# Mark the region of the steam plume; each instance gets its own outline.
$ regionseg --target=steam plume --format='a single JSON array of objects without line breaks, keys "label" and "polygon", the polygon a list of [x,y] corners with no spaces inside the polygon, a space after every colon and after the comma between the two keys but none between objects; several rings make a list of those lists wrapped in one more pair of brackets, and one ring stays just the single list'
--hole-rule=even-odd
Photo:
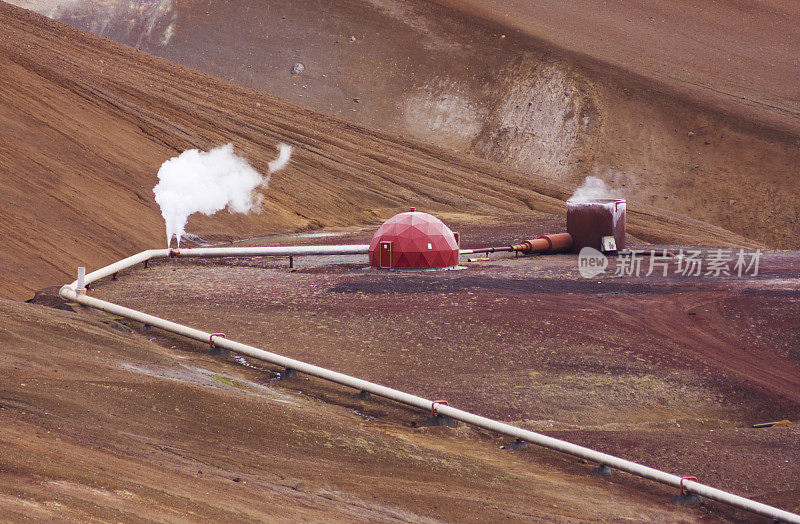
[{"label": "steam plume", "polygon": [[290,159],[292,151],[292,147],[286,144],[282,143],[277,146],[279,151],[279,156],[268,164],[270,173],[276,172],[284,168],[288,163]]},{"label": "steam plume", "polygon": [[189,216],[197,212],[212,215],[225,208],[234,213],[248,213],[259,208],[263,197],[254,190],[268,185],[270,175],[288,165],[292,150],[291,146],[284,144],[278,146],[279,156],[269,163],[269,173],[264,177],[250,166],[245,159],[235,154],[231,143],[205,152],[196,149],[188,150],[164,162],[157,175],[159,180],[153,191],[165,222],[168,247],[174,235],[179,246]]},{"label": "steam plume", "polygon": [[618,198],[619,196],[616,191],[611,188],[600,178],[593,176],[588,176],[580,187],[579,186],[568,200],[577,201],[583,201],[601,199]]}]

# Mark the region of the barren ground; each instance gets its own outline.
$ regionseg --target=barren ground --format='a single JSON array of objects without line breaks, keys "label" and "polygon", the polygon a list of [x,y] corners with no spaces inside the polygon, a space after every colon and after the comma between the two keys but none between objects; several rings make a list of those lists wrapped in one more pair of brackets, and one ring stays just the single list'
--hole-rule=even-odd
[{"label": "barren ground", "polygon": [[655,5],[647,1],[599,2],[580,0],[531,2],[524,0],[436,0],[441,4],[490,20],[611,67],[617,67],[651,80],[674,87],[707,105],[743,116],[748,120],[765,122],[797,132],[800,114],[800,88],[795,80],[798,71],[796,26],[800,20],[800,10],[795,2],[781,0],[697,3],[678,0],[668,0]]},{"label": "barren ground", "polygon": [[[6,249],[0,250],[0,295],[25,300],[36,289],[65,282],[79,265],[99,267],[156,244],[164,238],[163,220],[151,193],[162,162],[193,146],[205,149],[230,142],[262,173],[280,141],[296,146],[291,166],[273,176],[261,213],[246,216],[221,213],[214,217],[191,217],[188,231],[212,240],[332,226],[375,224],[412,204],[433,213],[446,212],[490,216],[544,212],[560,215],[571,189],[481,159],[361,127],[295,103],[257,92],[103,39],[0,2],[0,168],[3,172],[0,214],[0,239]],[[647,241],[692,241],[696,243],[750,245],[756,242],[721,228],[642,204],[631,207],[630,229]]]},{"label": "barren ground", "polygon": [[[289,271],[284,260],[171,261],[93,289],[96,296],[139,309],[276,352],[432,398],[445,398],[453,405],[607,451],[679,474],[695,474],[711,484],[796,511],[800,470],[793,458],[800,434],[795,426],[755,430],[752,423],[796,418],[800,404],[800,363],[796,349],[800,335],[797,269],[800,263],[796,253],[766,253],[758,277],[696,278],[677,276],[640,278],[604,277],[588,281],[577,276],[575,256],[500,259],[462,271],[395,273],[365,269],[365,261],[350,257],[337,265],[337,257],[296,259],[296,271]],[[334,403],[343,402],[338,390],[307,379],[277,382],[275,387],[302,391]],[[533,224],[494,227],[461,225],[462,237],[481,244],[502,234],[519,233]],[[358,408],[370,416],[383,413],[383,402]],[[326,242],[364,240],[365,232],[344,237],[326,237]]]},{"label": "barren ground", "polygon": [[[76,266],[98,267],[163,242],[163,224],[151,192],[160,163],[186,149],[230,142],[262,172],[281,141],[296,147],[292,164],[273,177],[262,214],[191,219],[188,230],[210,242],[290,243],[365,242],[378,222],[411,205],[436,214],[462,233],[465,244],[501,244],[564,229],[564,200],[582,176],[610,166],[620,182],[642,180],[628,214],[629,232],[637,245],[770,246],[797,247],[796,131],[763,103],[793,112],[790,51],[775,54],[764,85],[749,84],[753,54],[722,74],[736,74],[722,102],[676,92],[658,76],[592,67],[565,41],[566,55],[530,40],[525,28],[502,39],[503,25],[447,14],[445,34],[469,35],[451,82],[427,84],[442,52],[429,52],[443,28],[419,25],[414,13],[384,1],[330,6],[350,13],[335,30],[306,25],[293,42],[313,33],[355,44],[341,55],[342,75],[368,80],[375,93],[390,85],[422,104],[415,118],[400,125],[381,110],[397,100],[359,95],[362,79],[342,92],[348,108],[362,102],[369,119],[332,116],[346,106],[318,107],[329,83],[311,69],[306,77],[290,79],[282,99],[158,58],[0,2],[0,297],[0,520],[339,521],[753,521],[752,517],[711,503],[699,509],[671,506],[672,490],[616,473],[610,478],[593,478],[588,464],[544,450],[509,451],[506,442],[470,427],[426,428],[423,414],[379,399],[359,400],[344,389],[304,377],[275,381],[277,370],[231,356],[207,355],[204,347],[85,309],[58,310],[57,286],[73,279]],[[300,258],[293,273],[282,260],[171,261],[126,273],[91,290],[96,295],[284,354],[385,383],[651,465],[798,512],[798,424],[755,431],[753,422],[797,418],[800,405],[800,255],[795,251],[769,251],[756,278],[579,278],[574,257],[502,258],[463,271],[397,274],[365,270],[361,258]],[[445,117],[467,87],[500,79],[497,91],[464,94],[470,104],[497,99],[482,129]],[[388,51],[413,42],[407,63],[432,60],[386,76],[350,75],[375,70]],[[499,74],[463,73],[481,48],[500,60]],[[176,2],[187,13],[214,13],[211,3]],[[290,1],[289,22],[316,6]],[[515,107],[538,92],[538,113]],[[762,41],[755,22],[744,33],[747,45]],[[702,37],[702,46],[727,41],[727,33]],[[444,10],[429,3],[410,2],[414,9]],[[368,40],[378,27],[389,38]],[[299,230],[337,236],[295,236]]]},{"label": "barren ground", "polygon": [[[627,199],[708,222],[775,248],[798,248],[797,225],[800,215],[800,87],[799,3],[783,0],[692,2],[684,0],[604,2],[585,0],[442,1],[414,0],[277,0],[258,4],[245,0],[157,0],[141,5],[118,0],[74,0],[60,3],[14,0],[58,19],[170,60],[368,127],[482,158],[511,168],[531,185],[545,179],[570,192],[589,175],[602,177]],[[302,75],[289,74],[296,61],[306,65]]]},{"label": "barren ground", "polygon": [[141,334],[109,328],[110,320],[87,312],[73,313],[32,305],[1,301],[5,347],[0,358],[3,379],[0,391],[0,516],[3,522],[36,521],[298,521],[379,522],[452,520],[481,522],[502,520],[567,521],[588,517],[609,519],[621,516],[643,521],[694,520],[698,512],[651,501],[648,496],[580,474],[563,473],[561,465],[535,465],[535,454],[508,452],[489,436],[467,428],[446,431],[410,427],[421,415],[387,404],[357,401],[342,391],[299,392],[308,382],[286,388],[268,384],[269,373],[244,367],[232,361],[204,355],[203,350],[156,334]]}]

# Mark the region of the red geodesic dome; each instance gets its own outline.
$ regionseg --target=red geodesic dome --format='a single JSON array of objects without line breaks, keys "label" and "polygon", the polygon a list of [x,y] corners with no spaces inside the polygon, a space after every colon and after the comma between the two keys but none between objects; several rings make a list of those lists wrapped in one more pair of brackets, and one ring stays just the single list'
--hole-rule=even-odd
[{"label": "red geodesic dome", "polygon": [[423,269],[453,267],[458,264],[459,247],[457,237],[443,222],[428,213],[418,212],[412,207],[410,212],[397,214],[382,225],[373,236],[369,249],[370,266],[378,268],[405,269]]}]

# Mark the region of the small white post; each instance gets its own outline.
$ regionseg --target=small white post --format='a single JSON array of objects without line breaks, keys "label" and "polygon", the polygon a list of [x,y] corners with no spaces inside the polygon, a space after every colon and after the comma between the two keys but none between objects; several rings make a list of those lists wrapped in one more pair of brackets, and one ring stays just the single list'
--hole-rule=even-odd
[{"label": "small white post", "polygon": [[79,295],[84,295],[86,291],[85,286],[85,267],[78,267],[78,273],[76,293]]}]

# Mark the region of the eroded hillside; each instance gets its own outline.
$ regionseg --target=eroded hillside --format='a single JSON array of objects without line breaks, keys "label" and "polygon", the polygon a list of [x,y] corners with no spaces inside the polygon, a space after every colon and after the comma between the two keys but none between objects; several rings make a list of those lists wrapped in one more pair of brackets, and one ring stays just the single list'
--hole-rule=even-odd
[{"label": "eroded hillside", "polygon": [[[258,6],[243,0],[214,1],[162,0],[134,8],[128,2],[81,0],[55,3],[15,0],[51,16],[161,56],[355,122],[501,163],[529,177],[550,179],[563,188],[574,189],[588,174],[604,178],[629,199],[713,223],[774,247],[797,248],[796,222],[800,219],[800,116],[796,28],[800,22],[798,4],[781,1],[690,4],[676,1],[603,4],[583,0],[535,2],[368,0],[296,2],[284,0]],[[289,74],[298,61],[306,67],[301,75]]]},{"label": "eroded hillside", "polygon": [[[0,2],[0,159],[4,204],[0,223],[2,296],[25,299],[36,289],[69,281],[77,265],[96,268],[140,250],[164,243],[164,225],[151,192],[160,163],[188,148],[207,148],[230,142],[263,173],[281,140],[296,146],[291,165],[273,177],[260,214],[191,218],[188,231],[216,240],[282,231],[374,223],[412,204],[429,211],[498,215],[513,213],[563,213],[563,202],[571,190],[481,159],[371,130],[290,102],[257,92],[112,42]],[[663,242],[745,244],[749,241],[728,231],[640,205],[630,214],[630,231],[642,240]]]}]

